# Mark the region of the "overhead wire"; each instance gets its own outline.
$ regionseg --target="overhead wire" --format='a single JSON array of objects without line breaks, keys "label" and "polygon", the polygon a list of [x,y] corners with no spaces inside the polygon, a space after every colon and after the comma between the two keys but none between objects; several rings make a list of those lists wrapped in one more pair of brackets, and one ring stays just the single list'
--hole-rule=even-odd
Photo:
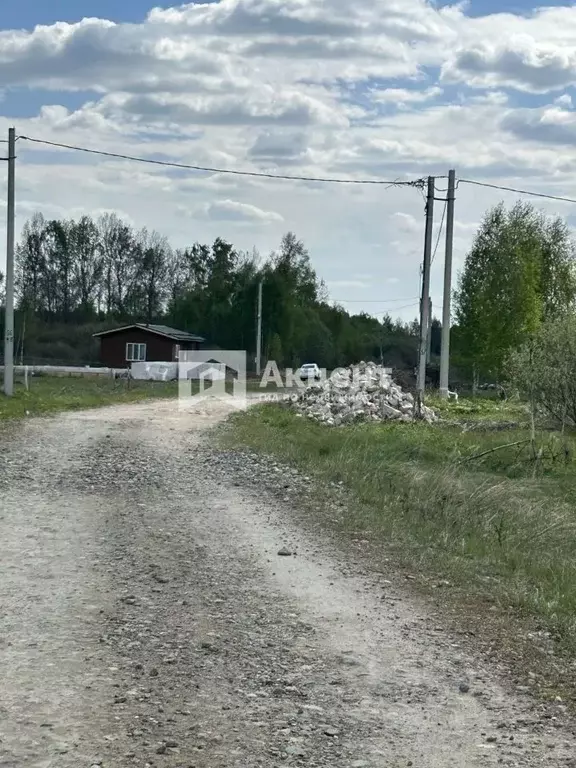
[{"label": "overhead wire", "polygon": [[441,220],[440,227],[438,231],[438,234],[431,260],[431,266],[434,262],[435,258],[439,245],[443,230],[447,209],[447,201],[444,203],[444,207]]},{"label": "overhead wire", "polygon": [[[420,305],[420,298],[414,296],[411,303],[400,306],[390,306],[384,309],[370,313],[374,316],[383,315],[387,315],[394,312]],[[344,300],[328,299],[338,303],[342,302],[351,303],[376,304],[383,305],[389,303],[370,300],[362,301],[364,300]],[[391,302],[396,301],[405,301],[410,299],[400,299],[396,300],[390,300]]]},{"label": "overhead wire", "polygon": [[420,302],[421,301],[418,301],[411,304],[404,305],[399,307],[394,307],[393,310],[373,313],[376,315],[386,315],[390,314],[390,311],[399,311],[413,307],[415,307],[419,306]]},{"label": "overhead wire", "polygon": [[331,298],[328,300],[332,301],[346,303],[366,303],[379,304],[381,305],[393,303],[410,300],[418,301],[418,297],[405,297],[407,298],[384,300],[365,300],[357,299],[359,300],[339,299]]},{"label": "overhead wire", "polygon": [[[75,145],[22,135],[18,135],[16,139],[40,145],[97,156],[134,162],[162,167],[201,172],[267,179],[331,184],[372,185],[385,186],[387,189],[406,186],[418,189],[426,202],[424,191],[426,178],[403,181],[368,178],[356,179],[333,177],[321,177],[281,174],[204,166],[136,156]],[[561,202],[576,204],[576,199],[469,179],[458,179],[457,185],[466,184]],[[447,209],[447,201],[445,201],[441,222],[431,261],[433,265],[444,228]],[[355,303],[390,304],[403,299],[378,302],[357,300],[329,299],[336,303]],[[400,307],[390,307],[399,311],[417,304],[411,304]],[[2,144],[9,143],[5,140],[0,140]],[[436,188],[436,191],[446,191]]]},{"label": "overhead wire", "polygon": [[424,184],[424,179],[420,179],[405,181],[394,181],[378,179],[350,179],[334,177],[315,177],[279,174],[202,166],[154,159],[95,149],[21,135],[19,139],[37,144],[100,156],[165,167],[203,172],[272,179],[311,182],[341,184],[372,185],[388,186],[388,188],[406,186],[418,188],[422,188]]},{"label": "overhead wire", "polygon": [[[376,179],[372,178],[354,179],[334,177],[316,177],[300,175],[291,175],[204,166],[160,160],[101,150],[23,135],[18,135],[16,139],[47,146],[94,155],[165,167],[211,173],[216,173],[270,179],[341,184],[372,185],[380,185],[389,188],[405,186],[416,188],[423,192],[426,182],[425,178],[404,181]],[[576,204],[576,199],[560,196],[469,179],[458,179],[457,187],[461,184],[467,184],[551,200]],[[8,143],[3,138],[0,143]],[[438,176],[434,178],[447,178],[444,176]],[[437,191],[446,191],[437,188]]]},{"label": "overhead wire", "polygon": [[[36,144],[94,155],[170,168],[261,178],[325,183],[348,184],[383,185],[387,188],[406,186],[416,188],[422,192],[426,181],[424,178],[407,181],[374,179],[352,179],[332,177],[313,177],[270,173],[204,166],[167,161],[90,148],[23,135],[18,135],[17,140],[26,141]],[[407,300],[405,299],[393,299],[385,301],[369,300],[371,301],[339,299],[329,299],[336,303],[370,303],[384,306]],[[399,307],[390,306],[390,311],[399,310],[417,305],[413,303]],[[387,314],[386,310],[378,314]]]},{"label": "overhead wire", "polygon": [[563,202],[576,203],[576,199],[559,196],[527,190],[519,189],[506,186],[466,179],[458,179],[457,186],[461,184],[467,184],[515,193],[530,196]]}]

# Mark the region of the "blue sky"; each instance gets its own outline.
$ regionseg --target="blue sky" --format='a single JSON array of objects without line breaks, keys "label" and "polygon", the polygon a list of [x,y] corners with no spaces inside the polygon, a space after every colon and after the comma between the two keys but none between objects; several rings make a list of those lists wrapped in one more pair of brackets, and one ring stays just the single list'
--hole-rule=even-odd
[{"label": "blue sky", "polygon": [[3,28],[31,28],[38,24],[49,24],[59,21],[73,22],[91,16],[110,19],[116,21],[137,22],[143,20],[151,7],[169,7],[172,3],[159,1],[151,3],[146,0],[20,0],[16,3],[3,3],[1,20]]},{"label": "blue sky", "polygon": [[531,0],[472,0],[469,4],[469,14],[475,16],[480,16],[493,13],[502,13],[507,12],[517,14],[528,13],[536,8],[551,7],[561,4],[556,0],[540,0],[536,3]]},{"label": "blue sky", "polygon": [[[368,0],[352,5],[339,0],[310,0],[305,9],[293,0],[214,0],[209,6],[145,0],[24,0],[3,6],[0,23],[0,138],[11,124],[23,135],[108,151],[210,167],[308,176],[393,179],[415,179],[456,169],[458,176],[576,197],[576,7],[560,0],[476,0],[456,6],[437,0]],[[21,141],[18,150],[18,225],[38,210],[50,218],[115,211],[136,227],[154,227],[178,246],[223,235],[241,248],[267,254],[289,228],[309,245],[314,264],[335,298],[349,300],[351,308],[380,313],[389,310],[409,319],[415,314],[423,236],[422,199],[418,191],[374,186],[328,186],[179,171],[51,149]],[[455,253],[460,266],[484,211],[501,199],[513,204],[516,195],[461,185],[458,192]],[[442,282],[442,255],[437,256],[432,277],[433,302],[439,307]],[[538,202],[545,210],[575,220],[572,207]],[[0,195],[0,242],[4,241],[3,199]],[[443,208],[437,204],[437,227]]]}]

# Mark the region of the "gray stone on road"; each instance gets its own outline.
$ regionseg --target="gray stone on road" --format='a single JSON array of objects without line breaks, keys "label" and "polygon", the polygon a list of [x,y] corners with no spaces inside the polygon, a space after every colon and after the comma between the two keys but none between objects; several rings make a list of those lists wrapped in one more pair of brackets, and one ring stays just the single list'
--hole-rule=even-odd
[{"label": "gray stone on road", "polygon": [[[397,588],[390,603],[381,599],[390,582],[349,563],[328,539],[300,528],[287,503],[277,499],[260,477],[250,456],[214,451],[204,432],[227,414],[223,403],[206,401],[184,414],[168,401],[115,407],[28,421],[4,431],[0,470],[0,765],[24,768],[140,767],[252,768],[306,765],[310,768],[374,768],[409,765],[425,768],[467,768],[497,766],[567,766],[576,751],[570,727],[535,717],[530,699],[507,692],[493,672],[481,670],[483,697],[461,696],[458,686],[464,671],[468,679],[477,679],[479,661],[454,655],[454,641],[426,618],[426,606]],[[502,722],[517,730],[518,739],[491,737]],[[299,557],[277,557],[279,544],[286,540]]]}]

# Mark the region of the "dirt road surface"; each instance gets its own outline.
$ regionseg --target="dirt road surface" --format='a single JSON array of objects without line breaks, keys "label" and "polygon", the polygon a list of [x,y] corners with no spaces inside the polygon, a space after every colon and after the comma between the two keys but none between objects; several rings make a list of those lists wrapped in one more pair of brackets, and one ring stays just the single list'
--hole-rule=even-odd
[{"label": "dirt road surface", "polygon": [[[205,430],[227,414],[222,403],[203,403],[185,415],[168,401],[60,415],[46,420],[30,420],[4,434],[0,464],[0,767],[5,768],[122,768],[126,767],[235,768],[302,766],[329,768],[463,768],[479,766],[576,766],[575,738],[567,721],[544,715],[527,697],[510,692],[482,662],[464,654],[457,640],[433,625],[424,605],[383,576],[363,571],[325,541],[298,528],[288,508],[254,483],[245,486],[225,457],[216,461]],[[277,554],[285,546],[293,555]]]}]

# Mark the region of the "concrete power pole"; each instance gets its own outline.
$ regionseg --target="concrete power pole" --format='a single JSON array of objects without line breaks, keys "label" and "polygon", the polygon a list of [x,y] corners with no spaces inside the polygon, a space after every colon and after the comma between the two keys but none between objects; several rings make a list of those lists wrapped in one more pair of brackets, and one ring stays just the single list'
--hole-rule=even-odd
[{"label": "concrete power pole", "polygon": [[432,348],[432,329],[433,311],[433,307],[432,300],[433,299],[429,298],[428,322],[427,337],[427,365],[430,365],[431,360]]},{"label": "concrete power pole", "polygon": [[263,282],[260,280],[258,291],[258,306],[257,327],[256,350],[256,372],[259,377],[261,374],[261,353],[262,331],[262,304]]},{"label": "concrete power pole", "polygon": [[4,352],[4,394],[12,397],[14,389],[14,256],[15,234],[15,182],[16,142],[15,129],[10,127],[8,141],[8,179],[7,202],[7,236],[6,269],[5,325]]},{"label": "concrete power pole", "polygon": [[434,177],[428,177],[428,184],[426,208],[425,240],[422,285],[419,361],[417,381],[417,390],[419,395],[422,399],[425,391],[429,311],[430,273],[432,248],[435,181]]},{"label": "concrete power pole", "polygon": [[440,396],[447,400],[449,389],[451,306],[452,272],[454,226],[455,190],[456,172],[452,169],[449,173],[447,205],[446,240],[443,309],[441,355],[440,378]]}]

